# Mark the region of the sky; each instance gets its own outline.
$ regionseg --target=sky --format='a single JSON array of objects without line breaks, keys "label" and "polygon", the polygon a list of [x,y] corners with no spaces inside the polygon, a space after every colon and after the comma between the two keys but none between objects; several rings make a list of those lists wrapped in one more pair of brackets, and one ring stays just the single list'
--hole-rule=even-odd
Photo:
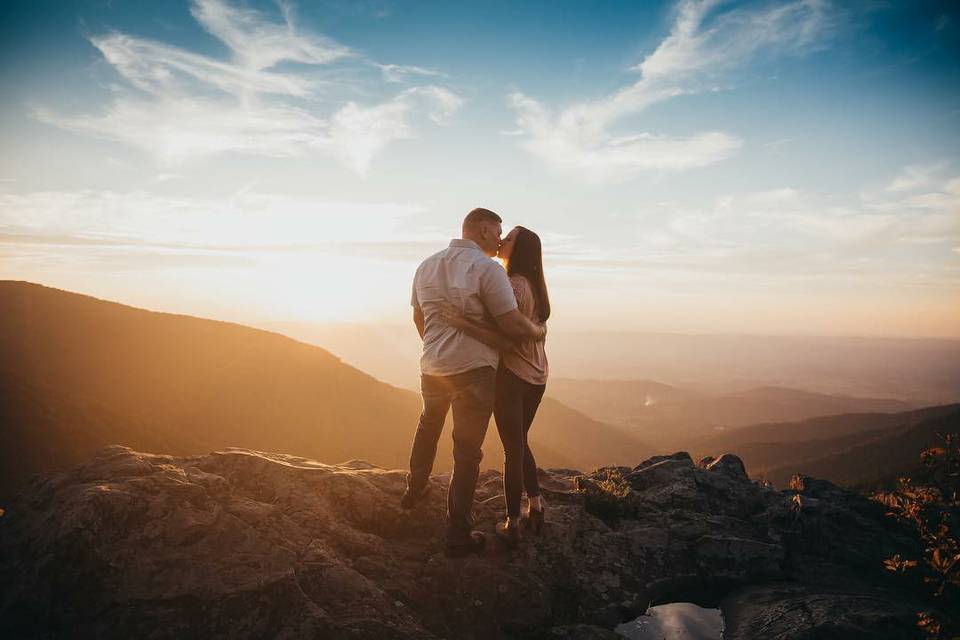
[{"label": "sky", "polygon": [[506,230],[520,223],[542,236],[555,330],[632,330],[692,333],[960,336],[960,9],[954,2],[837,2],[810,0],[775,2],[395,2],[391,1],[267,2],[213,0],[5,2],[0,44],[0,279],[27,280],[147,308],[243,322],[409,323],[409,286],[418,262],[458,236],[462,216],[476,205],[501,213]]}]

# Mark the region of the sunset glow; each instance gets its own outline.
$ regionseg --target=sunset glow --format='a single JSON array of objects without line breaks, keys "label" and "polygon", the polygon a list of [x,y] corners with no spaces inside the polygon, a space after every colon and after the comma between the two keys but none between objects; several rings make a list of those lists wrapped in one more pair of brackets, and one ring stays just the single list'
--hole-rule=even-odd
[{"label": "sunset glow", "polygon": [[408,323],[410,280],[418,262],[458,234],[461,217],[474,206],[486,206],[541,235],[558,330],[636,329],[652,331],[957,336],[960,325],[960,25],[955,5],[933,2],[859,6],[825,1],[517,4],[228,2],[221,0],[168,3],[14,3],[6,8],[2,42],[4,93],[0,103],[0,278],[37,282],[148,308],[247,322]]}]

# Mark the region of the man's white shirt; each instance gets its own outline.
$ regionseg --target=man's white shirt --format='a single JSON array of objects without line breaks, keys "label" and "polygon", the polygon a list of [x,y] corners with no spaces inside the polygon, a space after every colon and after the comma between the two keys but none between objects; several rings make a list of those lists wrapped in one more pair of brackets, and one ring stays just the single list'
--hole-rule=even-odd
[{"label": "man's white shirt", "polygon": [[469,319],[492,324],[492,318],[517,308],[517,302],[507,274],[500,264],[489,258],[475,242],[469,240],[453,239],[447,248],[427,258],[418,268],[413,282],[411,304],[421,309],[424,316],[423,350],[421,360],[421,373],[428,375],[441,376],[452,375],[485,366],[497,367],[499,359],[497,350],[446,324],[439,316],[443,303],[449,304],[463,313]]}]

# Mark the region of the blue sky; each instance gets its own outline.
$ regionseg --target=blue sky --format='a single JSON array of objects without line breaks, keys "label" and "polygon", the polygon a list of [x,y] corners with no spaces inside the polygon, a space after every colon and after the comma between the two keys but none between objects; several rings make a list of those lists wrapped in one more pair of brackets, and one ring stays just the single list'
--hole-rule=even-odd
[{"label": "blue sky", "polygon": [[418,261],[454,236],[464,212],[481,204],[541,233],[559,327],[728,332],[957,335],[960,315],[960,11],[950,2],[770,2],[566,3],[234,2],[199,0],[191,2],[12,2],[0,30],[3,92],[0,98],[0,277],[26,279],[154,308],[253,322],[268,320],[406,322],[408,281]]}]

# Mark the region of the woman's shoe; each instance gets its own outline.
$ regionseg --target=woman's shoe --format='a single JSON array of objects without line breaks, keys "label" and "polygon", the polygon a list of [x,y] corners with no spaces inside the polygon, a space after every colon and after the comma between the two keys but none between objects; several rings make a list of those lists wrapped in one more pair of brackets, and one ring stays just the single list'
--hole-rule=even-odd
[{"label": "woman's shoe", "polygon": [[545,521],[543,509],[535,509],[531,508],[525,521],[528,529],[534,535],[540,535],[543,529]]},{"label": "woman's shoe", "polygon": [[497,523],[496,530],[496,536],[503,544],[509,548],[514,549],[518,546],[522,538],[520,522],[519,518],[509,517],[504,522]]}]

